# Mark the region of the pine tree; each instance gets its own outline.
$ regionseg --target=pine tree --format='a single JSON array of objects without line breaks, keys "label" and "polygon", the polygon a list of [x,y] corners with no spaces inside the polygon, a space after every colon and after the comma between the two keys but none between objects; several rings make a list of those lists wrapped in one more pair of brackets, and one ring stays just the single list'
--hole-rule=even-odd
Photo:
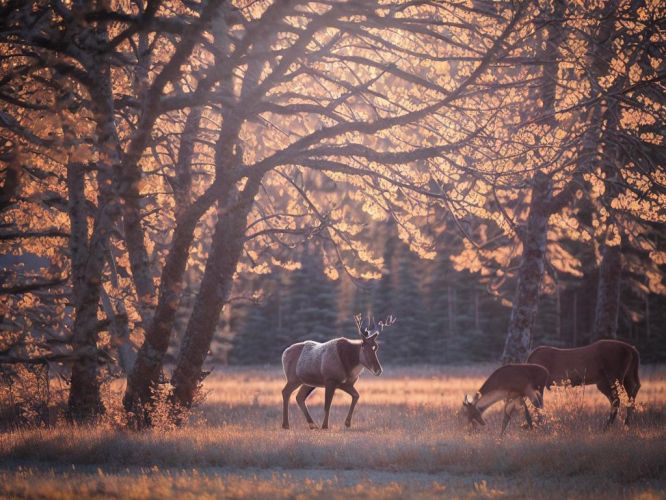
[{"label": "pine tree", "polygon": [[429,331],[427,327],[426,310],[422,297],[418,257],[410,251],[408,246],[398,238],[394,223],[392,221],[387,224],[387,231],[384,255],[384,270],[377,286],[373,304],[373,314],[377,322],[391,314],[397,317],[397,323],[386,335],[382,352],[382,360],[398,363],[426,363],[430,361]]}]

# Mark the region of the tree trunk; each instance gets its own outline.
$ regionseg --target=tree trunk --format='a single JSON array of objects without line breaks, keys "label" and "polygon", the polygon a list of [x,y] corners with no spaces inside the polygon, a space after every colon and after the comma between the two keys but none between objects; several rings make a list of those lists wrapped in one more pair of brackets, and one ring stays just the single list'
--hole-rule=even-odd
[{"label": "tree trunk", "polygon": [[[233,150],[241,123],[225,116],[218,138],[216,178],[213,186],[191,204],[191,164],[203,109],[196,106],[189,112],[181,139],[174,177],[171,181],[176,203],[176,223],[169,252],[161,275],[159,294],[154,315],[147,325],[144,341],[138,353],[134,367],[129,377],[123,403],[125,410],[132,415],[134,424],[140,426],[150,425],[150,407],[152,403],[152,390],[159,381],[162,371],[163,359],[167,351],[181,295],[184,276],[196,225],[205,212],[217,201],[219,206],[227,205],[229,195],[233,188],[233,183],[224,179],[225,168],[236,159]],[[200,19],[209,20],[221,2],[209,1]],[[234,82],[229,78],[221,82],[222,88],[232,93]],[[215,83],[213,78],[200,83],[200,89],[205,92]],[[224,21],[212,24],[226,36],[226,25]],[[138,262],[143,262],[141,255],[143,249],[137,246]],[[195,45],[189,45],[181,54],[191,53]],[[223,15],[218,20],[223,20]]]},{"label": "tree trunk", "polygon": [[229,212],[221,214],[216,224],[211,247],[200,289],[197,295],[191,316],[183,338],[172,380],[174,388],[173,397],[174,402],[183,407],[190,407],[202,379],[202,367],[207,355],[224,304],[228,299],[233,283],[233,277],[243,248],[247,218],[261,182],[259,177],[249,178],[241,196],[241,200],[238,206]]},{"label": "tree trunk", "polygon": [[18,156],[12,151],[13,158],[10,159],[8,167],[4,172],[4,183],[0,188],[0,212],[4,210],[12,205],[15,197],[19,190],[19,183],[21,167],[17,161]]},{"label": "tree trunk", "polygon": [[[232,181],[224,178],[222,171],[216,175],[215,185],[186,208],[181,206],[177,206],[177,220],[170,249],[161,275],[158,301],[154,316],[147,329],[143,344],[139,350],[134,367],[128,379],[126,391],[123,400],[124,409],[131,414],[133,424],[139,427],[150,425],[150,406],[152,402],[152,390],[159,381],[162,371],[162,362],[168,348],[175,319],[181,296],[183,279],[196,226],[202,216],[217,199],[219,205],[225,207],[225,214],[231,204],[229,197],[233,187]],[[229,119],[220,132],[220,147],[223,151],[220,160],[226,162],[233,161],[232,149],[239,129],[231,127]],[[193,149],[179,157],[179,175],[188,177],[182,172],[188,167]],[[193,121],[188,120],[189,124],[188,129],[199,121],[197,116]],[[189,188],[181,185],[178,189],[186,189],[189,194]],[[185,202],[184,195],[179,197],[181,202]]]},{"label": "tree trunk", "polygon": [[574,290],[573,299],[573,326],[572,347],[577,347],[578,339],[578,292]]},{"label": "tree trunk", "polygon": [[562,292],[559,280],[555,285],[555,314],[557,315],[556,324],[555,334],[559,340],[562,340]]},{"label": "tree trunk", "polygon": [[[69,163],[67,169],[68,197],[68,210],[71,234],[69,242],[72,271],[73,297],[75,316],[73,331],[74,346],[80,352],[86,347],[96,347],[97,325],[97,311],[99,295],[94,292],[99,289],[95,282],[95,276],[89,276],[90,283],[86,281],[86,265],[88,261],[88,231],[86,201],[84,193],[84,178],[83,165]],[[71,388],[69,396],[69,416],[76,421],[85,421],[102,412],[103,408],[97,380],[97,359],[84,358],[73,364],[71,378]]]},{"label": "tree trunk", "polygon": [[[548,226],[548,220],[553,210],[552,199],[552,179],[538,169],[532,179],[531,203],[528,215],[527,226],[520,235],[523,246],[522,260],[518,275],[518,284],[513,303],[510,321],[502,357],[502,363],[524,362],[531,348],[531,334],[537,312],[540,288],[545,264]],[[544,60],[541,81],[541,92],[542,104],[537,121],[553,131],[558,124],[554,114],[558,76],[559,48],[563,35],[561,24],[566,7],[564,0],[554,0],[552,12],[544,12],[544,19],[549,25],[545,42],[538,55]]]},{"label": "tree trunk", "polygon": [[[121,368],[125,374],[129,374],[134,364],[136,357],[136,353],[130,341],[130,334],[127,311],[123,298],[116,298],[114,302],[102,286],[101,289],[101,305],[110,323],[109,330],[112,335],[112,344],[117,347],[119,362]],[[108,261],[111,268],[110,279],[112,287],[117,290],[119,285],[115,261],[111,248],[108,253]]]},{"label": "tree trunk", "polygon": [[453,289],[450,284],[447,287],[447,299],[448,333],[448,337],[453,337],[455,333],[454,303],[453,293]]},{"label": "tree trunk", "polygon": [[533,186],[527,227],[522,238],[523,247],[522,262],[519,272],[517,290],[513,303],[509,327],[502,358],[502,363],[522,363],[526,359],[531,347],[531,333],[536,316],[539,299],[539,292],[544,270],[547,240],[548,220],[550,215],[549,206],[552,196],[552,182],[550,178],[538,170],[533,179]]},{"label": "tree trunk", "polygon": [[163,358],[167,351],[172,330],[182,291],[183,279],[196,226],[201,214],[192,210],[188,215],[179,220],[173,234],[171,246],[161,276],[159,298],[154,317],[148,329],[143,343],[138,353],[133,369],[128,377],[127,386],[123,401],[126,411],[133,413],[137,426],[149,425],[149,405],[152,399],[151,391],[158,382],[161,374]]},{"label": "tree trunk", "polygon": [[475,289],[474,296],[474,318],[475,332],[479,332],[480,330],[480,321],[479,298],[479,291]]},{"label": "tree trunk", "polygon": [[[616,338],[617,333],[622,267],[622,253],[620,245],[610,246],[604,242],[602,249],[602,261],[599,269],[594,320],[592,335],[592,339],[607,338]],[[603,146],[601,168],[605,175],[605,190],[601,200],[606,209],[610,209],[612,202],[619,194],[619,188],[617,183],[618,171],[621,160],[620,148],[616,135],[619,128],[620,107],[618,98],[609,98],[607,102],[607,107],[604,118],[600,118],[599,122],[605,122],[606,127],[603,133]],[[609,42],[615,33],[615,24],[617,4],[617,0],[609,0],[603,11],[604,18],[601,24],[597,40],[593,67],[597,68],[599,77],[607,74],[612,53],[609,47]],[[626,79],[626,75],[618,80],[622,81]],[[612,216],[608,222],[613,223]]]},{"label": "tree trunk", "polygon": [[88,244],[88,229],[86,199],[84,192],[85,182],[85,170],[82,164],[69,162],[67,166],[68,208],[68,214],[70,222],[70,233],[69,244],[74,300],[75,308],[81,300],[80,295],[83,289],[85,266],[88,254],[87,248]]},{"label": "tree trunk", "polygon": [[124,239],[127,246],[130,266],[138,300],[138,307],[144,329],[150,324],[155,307],[155,289],[150,269],[149,257],[144,240],[144,231],[141,223],[140,196],[138,185],[133,183],[133,187],[130,194],[125,195],[122,211],[123,216]]},{"label": "tree trunk", "polygon": [[[78,421],[90,420],[104,411],[101,399],[98,372],[97,341],[99,332],[97,314],[102,283],[102,272],[105,264],[108,247],[108,239],[114,224],[120,214],[119,197],[117,190],[117,170],[120,163],[114,119],[114,109],[108,64],[102,60],[97,62],[98,83],[92,91],[97,132],[99,160],[97,164],[98,204],[92,233],[84,261],[79,254],[73,256],[79,269],[75,277],[75,317],[72,334],[74,348],[81,358],[73,365],[68,406],[70,417]],[[81,211],[85,207],[79,206],[73,213],[74,203],[85,204],[81,191],[82,185],[79,180],[67,180],[70,190],[77,193],[77,199],[70,203],[70,220],[75,223],[77,233],[81,234],[84,228]],[[70,168],[68,175],[82,175]]]},{"label": "tree trunk", "polygon": [[603,251],[603,257],[599,272],[593,334],[593,339],[608,338],[617,338],[617,333],[621,282],[622,264],[622,254],[620,245],[612,246],[605,245]]}]

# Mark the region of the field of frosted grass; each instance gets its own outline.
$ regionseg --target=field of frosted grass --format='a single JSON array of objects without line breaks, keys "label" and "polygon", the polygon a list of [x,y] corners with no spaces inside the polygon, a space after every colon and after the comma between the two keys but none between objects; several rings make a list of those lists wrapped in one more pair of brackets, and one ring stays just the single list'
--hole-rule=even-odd
[{"label": "field of frosted grass", "polygon": [[[329,431],[309,429],[292,395],[289,430],[281,429],[281,390],[284,383],[280,369],[273,368],[217,368],[206,382],[207,399],[188,427],[177,429],[162,428],[142,433],[127,432],[110,421],[93,428],[56,427],[0,434],[0,496],[81,498],[86,497],[235,497],[264,498],[309,496],[332,497],[488,497],[494,496],[551,497],[621,497],[664,498],[666,494],[666,367],[643,366],[634,426],[626,430],[619,419],[609,431],[602,430],[610,405],[594,386],[583,388],[560,388],[546,392],[544,423],[533,431],[522,429],[523,417],[516,413],[506,435],[500,439],[501,412],[490,413],[487,426],[470,431],[457,415],[465,392],[473,394],[493,368],[487,364],[462,367],[386,369],[379,379],[365,372],[356,386],[361,395],[350,430],[343,425],[351,397],[339,391],[334,399]],[[323,389],[317,389],[307,401],[314,419],[320,424],[323,417]],[[111,390],[122,391],[119,384]]]}]

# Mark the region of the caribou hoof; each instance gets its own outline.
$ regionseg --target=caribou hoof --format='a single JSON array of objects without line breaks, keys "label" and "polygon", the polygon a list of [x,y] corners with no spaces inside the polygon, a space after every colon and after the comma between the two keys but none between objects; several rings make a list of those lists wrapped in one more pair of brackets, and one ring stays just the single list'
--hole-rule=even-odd
[{"label": "caribou hoof", "polygon": [[318,429],[318,427],[314,422],[310,422],[309,424],[309,428],[312,430],[314,430]]},{"label": "caribou hoof", "polygon": [[325,425],[322,425],[321,429],[323,430],[327,430],[329,429],[328,424],[323,424]]},{"label": "caribou hoof", "polygon": [[345,425],[348,429],[351,425],[351,421],[345,421]]},{"label": "caribou hoof", "polygon": [[288,424],[283,423],[282,426],[282,428],[287,430],[291,427],[288,426],[290,425]]}]

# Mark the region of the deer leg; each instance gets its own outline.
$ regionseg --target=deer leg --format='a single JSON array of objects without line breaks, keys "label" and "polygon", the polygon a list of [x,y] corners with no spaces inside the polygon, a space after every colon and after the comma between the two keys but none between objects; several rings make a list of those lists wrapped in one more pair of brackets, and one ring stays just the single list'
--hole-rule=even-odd
[{"label": "deer leg", "polygon": [[317,427],[309,413],[306,403],[306,400],[315,388],[316,387],[311,386],[303,385],[299,390],[296,397],[296,400],[306,419],[309,425],[310,429],[316,429]]},{"label": "deer leg", "polygon": [[508,401],[504,408],[504,417],[502,425],[501,434],[503,436],[508,425],[512,415],[515,409],[514,401]]},{"label": "deer leg", "polygon": [[624,425],[628,427],[635,408],[634,407],[635,403],[633,399],[630,399],[626,407],[626,414],[624,422]]},{"label": "deer leg", "polygon": [[611,405],[611,411],[607,425],[608,426],[612,425],[616,418],[620,405],[620,399],[616,389],[614,387],[612,390],[613,397]]},{"label": "deer leg", "polygon": [[[541,421],[541,412],[539,411],[543,409],[543,399],[542,394],[543,388],[540,390],[529,387],[526,391],[526,395],[537,411],[537,420],[540,425]],[[522,402],[525,409],[525,413],[529,428],[533,428],[531,416],[527,407],[525,398],[523,398]]]},{"label": "deer leg", "polygon": [[336,389],[337,385],[336,383],[327,383],[325,387],[325,413],[324,420],[322,425],[322,429],[328,429],[328,425],[330,409],[334,393]]},{"label": "deer leg", "polygon": [[629,397],[629,401],[627,407],[627,411],[624,423],[625,426],[628,426],[631,418],[635,409],[635,401],[638,391],[640,387],[640,383],[632,376],[630,375],[625,378],[625,382],[624,386],[627,393]]},{"label": "deer leg", "polygon": [[350,428],[351,424],[352,415],[359,398],[359,394],[356,390],[352,384],[340,385],[340,389],[350,395],[352,399],[348,414],[345,421],[345,426]]},{"label": "deer leg", "polygon": [[525,418],[529,429],[533,429],[533,424],[532,420],[526,401],[523,397],[522,404],[524,408]]},{"label": "deer leg", "polygon": [[289,400],[291,395],[295,389],[301,385],[299,382],[287,381],[287,382],[282,391],[283,401],[283,420],[282,427],[285,429],[289,429],[289,423],[288,412]]},{"label": "deer leg", "polygon": [[607,397],[611,405],[611,409],[609,417],[605,425],[605,429],[611,426],[614,421],[616,417],[619,407],[620,402],[615,390],[614,390],[612,386],[607,380],[603,380],[597,384],[597,388]]},{"label": "deer leg", "polygon": [[536,394],[537,399],[539,404],[538,403],[537,410],[538,408],[537,415],[537,424],[540,426],[543,422],[543,410],[544,406],[543,395],[544,388],[542,387]]}]

